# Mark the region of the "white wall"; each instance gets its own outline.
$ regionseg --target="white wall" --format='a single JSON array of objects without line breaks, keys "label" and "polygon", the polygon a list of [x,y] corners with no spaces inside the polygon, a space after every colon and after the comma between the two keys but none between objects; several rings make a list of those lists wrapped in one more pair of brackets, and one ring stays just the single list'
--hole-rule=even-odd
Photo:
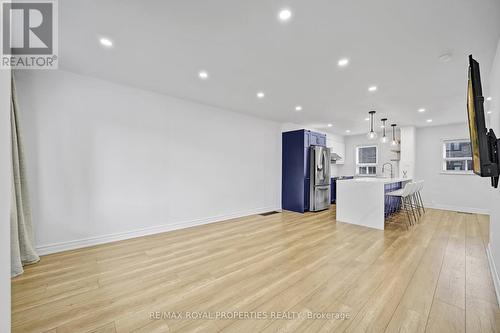
[{"label": "white wall", "polygon": [[416,148],[416,128],[413,126],[409,126],[407,127],[402,127],[400,130],[400,149],[399,176],[403,178],[415,178],[415,170]]},{"label": "white wall", "polygon": [[43,253],[198,224],[280,208],[281,156],[281,124],[235,113],[154,93],[62,71],[25,71],[18,73],[18,93],[27,149],[28,171],[31,188],[36,244]]},{"label": "white wall", "polygon": [[[490,188],[491,207],[490,224],[490,241],[489,248],[491,256],[490,262],[494,277],[497,295],[500,299],[500,280],[498,274],[500,271],[500,189],[494,189]],[[489,106],[488,104],[489,109],[493,111],[491,117],[490,125],[494,130],[497,136],[500,137],[500,41],[499,41],[492,71],[490,75],[490,90],[489,94],[493,99]],[[488,97],[488,91],[483,93]]]},{"label": "white wall", "polygon": [[10,332],[10,320],[11,314],[10,300],[11,296],[10,289],[10,203],[11,195],[10,191],[11,187],[10,170],[11,170],[10,155],[10,71],[4,70],[0,70],[0,332]]},{"label": "white wall", "polygon": [[[344,165],[340,166],[339,174],[343,176],[352,176],[356,174],[356,147],[366,145],[378,145],[378,157],[377,174],[382,177],[382,165],[387,162],[392,164],[393,168],[393,175],[398,177],[398,162],[390,160],[399,158],[399,155],[391,150],[399,150],[399,146],[393,147],[390,143],[382,144],[379,140],[382,134],[378,132],[378,136],[377,140],[369,140],[365,134],[346,136],[344,140],[345,144],[345,161]],[[390,130],[387,134],[390,140],[392,137],[392,133]],[[386,175],[389,175],[390,168],[386,167]],[[396,137],[399,138],[399,129],[396,132]]]},{"label": "white wall", "polygon": [[416,179],[423,179],[425,183],[422,193],[424,202],[427,206],[438,208],[469,212],[490,213],[489,178],[481,178],[473,174],[463,175],[446,174],[442,172],[442,148],[443,140],[450,139],[467,139],[469,136],[467,123],[450,125],[417,128],[416,135]]}]

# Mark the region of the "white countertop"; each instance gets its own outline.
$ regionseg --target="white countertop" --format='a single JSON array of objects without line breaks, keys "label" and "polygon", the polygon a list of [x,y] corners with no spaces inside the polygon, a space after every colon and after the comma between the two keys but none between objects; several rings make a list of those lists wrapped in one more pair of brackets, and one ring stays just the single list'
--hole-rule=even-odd
[{"label": "white countertop", "polygon": [[367,182],[372,183],[385,184],[410,181],[413,179],[409,178],[405,178],[397,177],[392,178],[388,177],[355,177],[357,178],[349,179],[340,179],[336,181],[349,182]]},{"label": "white countertop", "polygon": [[411,181],[411,178],[406,178],[396,177],[392,178],[388,177],[358,177],[353,179],[338,180],[336,191],[336,217],[337,221],[364,226],[384,230],[385,226],[384,222],[385,218],[385,185],[400,182],[405,183]]}]

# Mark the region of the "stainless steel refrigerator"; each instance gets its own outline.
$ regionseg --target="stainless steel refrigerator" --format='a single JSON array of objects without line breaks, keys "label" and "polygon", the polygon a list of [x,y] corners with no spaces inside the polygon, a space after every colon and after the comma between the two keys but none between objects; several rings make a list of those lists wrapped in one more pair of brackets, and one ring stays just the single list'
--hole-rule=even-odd
[{"label": "stainless steel refrigerator", "polygon": [[310,200],[309,211],[318,211],[328,209],[331,203],[330,196],[331,196],[330,187],[331,180],[330,169],[331,158],[330,155],[330,149],[322,146],[310,146]]}]

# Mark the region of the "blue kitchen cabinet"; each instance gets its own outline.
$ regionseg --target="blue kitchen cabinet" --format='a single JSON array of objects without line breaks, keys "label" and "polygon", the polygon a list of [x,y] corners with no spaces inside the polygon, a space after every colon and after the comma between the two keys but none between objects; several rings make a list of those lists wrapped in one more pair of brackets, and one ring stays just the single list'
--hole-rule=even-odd
[{"label": "blue kitchen cabinet", "polygon": [[336,203],[336,188],[337,180],[340,179],[352,179],[355,177],[353,176],[343,176],[341,177],[337,177],[331,178],[331,204]]},{"label": "blue kitchen cabinet", "polygon": [[[384,215],[386,218],[398,211],[399,211],[400,207],[400,200],[398,197],[385,195]],[[402,183],[400,182],[396,183],[385,184],[384,187],[384,192],[386,193],[398,190],[402,188]]]},{"label": "blue kitchen cabinet", "polygon": [[310,145],[325,146],[326,146],[326,135],[324,134],[313,132],[309,132],[310,141]]},{"label": "blue kitchen cabinet", "polygon": [[336,178],[331,178],[331,202],[332,204],[335,203],[336,199]]},{"label": "blue kitchen cabinet", "polygon": [[326,146],[326,135],[305,130],[296,130],[282,133],[282,209],[298,212],[302,213],[309,210],[310,175],[309,174],[309,147],[315,145]]}]

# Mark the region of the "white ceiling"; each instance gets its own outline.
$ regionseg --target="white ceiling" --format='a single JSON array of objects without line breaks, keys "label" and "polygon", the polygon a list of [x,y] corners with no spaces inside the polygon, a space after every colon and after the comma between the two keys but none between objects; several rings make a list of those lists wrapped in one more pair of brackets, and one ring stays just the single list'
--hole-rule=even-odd
[{"label": "white ceiling", "polygon": [[[465,97],[468,54],[472,53],[481,65],[484,94],[488,94],[488,75],[500,33],[500,0],[439,0],[405,1],[400,0],[374,1],[333,0],[283,1],[256,0],[248,1],[222,0],[199,1],[65,0],[59,2],[60,22],[60,68],[147,89],[273,120],[298,123],[321,128],[332,122],[332,131],[343,135],[348,128],[353,133],[366,132],[368,124],[365,120],[370,109],[377,110],[376,118],[388,117],[389,121],[404,125],[427,126],[426,119],[433,118],[432,125],[466,121]],[[285,24],[277,20],[277,14],[285,6],[293,11],[293,18]],[[97,40],[103,36],[113,39],[114,48],[104,49]],[[198,80],[197,72],[203,69],[211,75],[207,81]],[[338,68],[337,61],[344,57],[351,59],[347,68]],[[451,52],[452,60],[446,63],[439,61],[439,55]],[[262,90],[267,94],[262,100],[256,98],[256,92]],[[378,92],[367,92],[370,85],[378,85]],[[303,105],[303,112],[294,112],[295,105]],[[428,110],[423,114],[416,112],[421,106]]]}]

